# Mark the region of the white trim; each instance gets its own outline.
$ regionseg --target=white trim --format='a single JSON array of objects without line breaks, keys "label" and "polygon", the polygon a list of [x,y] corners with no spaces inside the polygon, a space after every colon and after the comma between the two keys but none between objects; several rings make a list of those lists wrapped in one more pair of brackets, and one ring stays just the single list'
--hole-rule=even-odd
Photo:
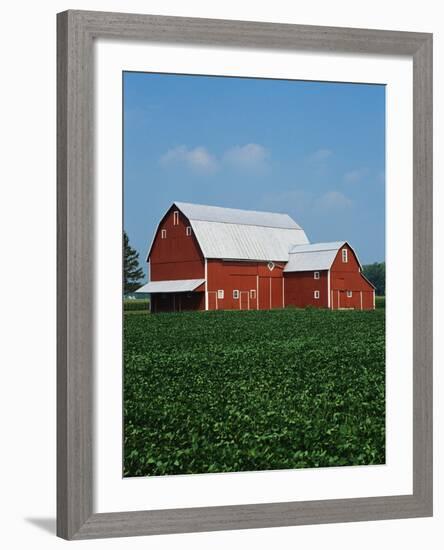
[{"label": "white trim", "polygon": [[314,299],[320,299],[320,291],[318,290],[314,290],[313,297],[314,295]]},{"label": "white trim", "polygon": [[165,229],[161,229],[161,239],[163,240],[167,238],[167,230]]},{"label": "white trim", "polygon": [[347,248],[343,248],[341,249],[342,259],[342,263],[348,263],[348,250]]},{"label": "white trim", "polygon": [[215,296],[216,311],[217,309],[218,311],[218,300],[217,291],[208,291],[208,297],[210,294],[214,294]]},{"label": "white trim", "polygon": [[179,212],[180,211],[176,210],[174,211],[173,212],[173,226],[175,226],[179,225]]},{"label": "white trim", "polygon": [[192,232],[192,228],[189,224],[189,226],[186,226],[186,236],[191,236]]},{"label": "white trim", "polygon": [[375,289],[373,289],[373,309],[376,309],[375,302]]},{"label": "white trim", "polygon": [[283,308],[285,308],[285,285],[284,283],[285,279],[282,275],[282,300]]},{"label": "white trim", "polygon": [[272,279],[273,278],[269,277],[269,309],[272,309]]},{"label": "white trim", "polygon": [[363,310],[363,304],[362,289],[360,292],[360,309]]},{"label": "white trim", "polygon": [[[256,299],[257,295],[257,293],[256,289],[250,289],[250,298],[252,299]],[[251,294],[254,293],[254,296]]]},{"label": "white trim", "polygon": [[257,310],[259,310],[259,275],[257,275],[256,278],[256,290],[257,288],[256,296],[256,300]]},{"label": "white trim", "polygon": [[314,274],[314,278],[315,280],[319,280],[320,278],[320,272],[318,271],[314,271],[313,274]]},{"label": "white trim", "polygon": [[337,293],[337,309],[340,309],[340,291],[338,288]]},{"label": "white trim", "polygon": [[330,272],[330,268],[327,273],[327,284],[328,308],[334,309],[333,308],[333,300],[331,294],[331,289]]},{"label": "white trim", "polygon": [[205,311],[208,311],[208,271],[207,260],[205,257]]},{"label": "white trim", "polygon": [[247,289],[247,291],[239,291],[239,309],[242,310],[242,294],[247,294],[247,310],[250,310],[250,293]]},{"label": "white trim", "polygon": [[218,289],[217,292],[217,299],[222,299],[220,300],[224,299],[224,289]]},{"label": "white trim", "polygon": [[351,290],[347,290],[346,293],[346,297],[348,298],[352,298],[353,296],[353,291]]},{"label": "white trim", "polygon": [[[232,294],[232,296],[233,300],[237,300],[240,299],[240,291],[237,289],[233,289]],[[236,297],[235,295],[236,292]]]}]

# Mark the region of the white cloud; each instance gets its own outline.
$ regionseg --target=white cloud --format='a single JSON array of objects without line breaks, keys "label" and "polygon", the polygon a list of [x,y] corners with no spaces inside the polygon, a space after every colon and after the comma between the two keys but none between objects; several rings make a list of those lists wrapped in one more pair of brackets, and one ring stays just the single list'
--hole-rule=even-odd
[{"label": "white cloud", "polygon": [[338,191],[331,191],[324,194],[318,198],[315,202],[315,209],[321,212],[327,212],[335,210],[344,210],[348,209],[353,205],[353,201],[346,196],[342,193]]},{"label": "white cloud", "polygon": [[218,164],[216,159],[205,147],[201,146],[196,147],[193,149],[189,149],[186,145],[182,145],[167,151],[160,159],[160,163],[163,165],[169,165],[179,163],[185,164],[192,169],[199,172],[211,172],[217,169]]},{"label": "white cloud", "polygon": [[223,160],[234,167],[246,169],[256,169],[265,167],[267,160],[270,155],[268,150],[260,144],[252,143],[241,146],[236,146],[226,151],[223,156]]},{"label": "white cloud", "polygon": [[356,169],[346,172],[344,175],[344,181],[347,183],[357,183],[361,181],[366,175],[368,170],[364,169]]},{"label": "white cloud", "polygon": [[314,163],[323,161],[329,158],[333,155],[333,153],[330,149],[324,148],[322,148],[312,153],[309,157],[309,161]]}]

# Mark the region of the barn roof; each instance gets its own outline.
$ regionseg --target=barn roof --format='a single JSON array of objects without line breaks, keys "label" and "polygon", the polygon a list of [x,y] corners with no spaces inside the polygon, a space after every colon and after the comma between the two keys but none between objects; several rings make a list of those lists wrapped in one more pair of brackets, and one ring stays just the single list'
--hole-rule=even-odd
[{"label": "barn roof", "polygon": [[309,243],[303,230],[289,215],[285,214],[235,209],[175,202],[176,206],[189,220],[195,236],[205,258],[230,259],[236,260],[287,261],[289,251],[293,245]]},{"label": "barn roof", "polygon": [[[284,269],[284,272],[296,272],[303,271],[326,270],[330,269],[339,249],[346,244],[351,248],[347,242],[343,241],[335,242],[310,244],[295,246],[291,248],[288,262]],[[352,250],[357,259],[356,253]],[[358,259],[358,264],[360,264]]]},{"label": "barn roof", "polygon": [[152,281],[139,288],[136,292],[145,293],[160,293],[183,292],[189,292],[194,290],[200,286],[205,283],[205,279],[189,279],[185,280]]}]

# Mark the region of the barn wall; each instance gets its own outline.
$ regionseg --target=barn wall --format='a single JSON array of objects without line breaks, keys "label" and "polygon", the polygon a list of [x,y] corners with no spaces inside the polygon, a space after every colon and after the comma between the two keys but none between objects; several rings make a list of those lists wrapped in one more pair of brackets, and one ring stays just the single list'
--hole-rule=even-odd
[{"label": "barn wall", "polygon": [[[328,271],[319,271],[320,279],[314,279],[314,271],[304,272],[284,273],[285,297],[285,306],[291,305],[297,307],[305,307],[309,306],[327,308],[328,306]],[[319,289],[320,295],[319,299],[314,299],[314,291]]]},{"label": "barn wall", "polygon": [[[346,247],[349,250],[347,263],[342,262],[342,249],[339,250],[333,263],[331,269],[331,302],[334,309],[340,308],[369,309],[373,309],[373,287],[362,275],[360,271],[359,263],[351,248],[347,244]],[[347,290],[352,291],[352,297],[347,297]]]},{"label": "barn wall", "polygon": [[[186,236],[186,227],[190,225],[186,217],[179,211],[179,224],[174,226],[173,219],[173,212],[177,209],[172,207],[162,221],[156,234],[149,259],[150,263],[150,277],[152,281],[167,280],[190,279],[205,278],[205,266],[203,257],[196,239],[194,235]],[[161,238],[161,229],[166,229],[167,232],[165,240]]]},{"label": "barn wall", "polygon": [[[268,270],[267,263],[257,262],[243,262],[216,260],[208,260],[207,267],[208,295],[208,309],[266,309],[283,307],[282,275],[283,263],[277,263],[272,271]],[[224,299],[217,298],[217,290],[224,290]],[[240,294],[238,299],[233,299],[233,290],[239,290]]]}]

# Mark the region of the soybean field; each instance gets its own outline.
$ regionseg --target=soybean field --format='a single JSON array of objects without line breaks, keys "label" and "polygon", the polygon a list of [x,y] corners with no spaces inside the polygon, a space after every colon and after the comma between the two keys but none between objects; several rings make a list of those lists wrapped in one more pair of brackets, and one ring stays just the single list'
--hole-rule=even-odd
[{"label": "soybean field", "polygon": [[124,313],[124,476],[149,476],[380,464],[385,463],[385,310],[365,311],[337,311],[289,308],[285,310],[189,312],[150,315],[145,311]]}]

